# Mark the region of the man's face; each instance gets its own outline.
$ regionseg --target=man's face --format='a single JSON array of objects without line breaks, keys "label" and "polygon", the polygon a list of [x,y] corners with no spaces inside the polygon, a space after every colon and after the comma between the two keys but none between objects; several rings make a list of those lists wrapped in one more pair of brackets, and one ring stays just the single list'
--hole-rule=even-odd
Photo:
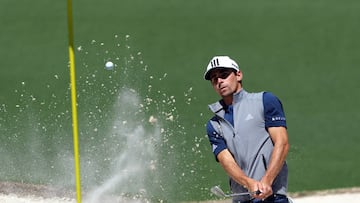
[{"label": "man's face", "polygon": [[210,74],[210,80],[213,87],[216,92],[223,98],[231,96],[242,89],[240,81],[242,80],[242,75],[241,71],[236,72],[234,69],[224,68],[219,68],[212,70]]}]

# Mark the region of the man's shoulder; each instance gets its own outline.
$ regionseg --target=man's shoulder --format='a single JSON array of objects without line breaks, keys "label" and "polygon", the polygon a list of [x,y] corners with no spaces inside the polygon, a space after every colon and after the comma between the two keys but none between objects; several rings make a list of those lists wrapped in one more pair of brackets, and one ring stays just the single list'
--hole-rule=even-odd
[{"label": "man's shoulder", "polygon": [[267,91],[262,91],[260,92],[246,92],[246,98],[251,99],[264,99],[264,101],[267,101],[278,100],[278,97],[271,92]]},{"label": "man's shoulder", "polygon": [[278,101],[280,101],[278,97],[271,92],[264,92],[263,97],[264,103],[280,102]]},{"label": "man's shoulder", "polygon": [[219,121],[219,117],[216,115],[212,116],[208,121],[208,123],[214,122],[218,122]]},{"label": "man's shoulder", "polygon": [[258,92],[248,92],[244,91],[244,98],[249,99],[261,99],[263,98],[263,94],[265,93],[264,91]]},{"label": "man's shoulder", "polygon": [[216,122],[217,123],[219,123],[219,119],[218,116],[214,115],[213,117],[209,119],[206,125],[206,128],[208,132],[211,131],[215,131]]}]

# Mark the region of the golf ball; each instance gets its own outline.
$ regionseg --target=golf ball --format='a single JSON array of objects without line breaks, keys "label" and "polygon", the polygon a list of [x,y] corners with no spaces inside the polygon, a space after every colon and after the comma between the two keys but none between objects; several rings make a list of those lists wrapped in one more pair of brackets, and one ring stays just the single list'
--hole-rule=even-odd
[{"label": "golf ball", "polygon": [[108,70],[112,70],[114,67],[114,63],[110,61],[108,61],[107,63],[106,61],[105,68]]}]

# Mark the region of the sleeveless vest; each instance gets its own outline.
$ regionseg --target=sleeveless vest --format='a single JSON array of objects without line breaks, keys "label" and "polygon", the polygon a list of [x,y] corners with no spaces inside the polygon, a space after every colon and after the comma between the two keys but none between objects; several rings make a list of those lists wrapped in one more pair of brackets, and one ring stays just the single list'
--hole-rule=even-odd
[{"label": "sleeveless vest", "polygon": [[[210,110],[215,114],[215,118],[210,121],[217,133],[225,139],[228,148],[237,163],[247,176],[256,180],[261,180],[267,169],[271,156],[273,148],[273,143],[265,127],[263,96],[263,92],[255,93],[249,93],[242,89],[239,93],[234,94],[233,105],[234,127],[226,120],[224,118],[225,111],[220,102],[209,105]],[[272,187],[274,194],[281,194],[286,195],[287,189],[287,166],[286,162],[274,181]],[[248,190],[230,178],[230,184],[232,192],[235,193],[247,191]]]}]

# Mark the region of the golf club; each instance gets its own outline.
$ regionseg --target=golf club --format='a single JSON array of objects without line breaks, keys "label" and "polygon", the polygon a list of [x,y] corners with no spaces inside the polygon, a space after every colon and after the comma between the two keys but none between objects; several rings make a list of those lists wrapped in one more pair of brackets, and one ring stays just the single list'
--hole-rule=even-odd
[{"label": "golf club", "polygon": [[241,196],[245,195],[260,194],[261,192],[259,190],[254,192],[247,192],[239,193],[225,194],[222,189],[218,186],[213,186],[210,190],[212,193],[219,197],[220,197],[224,198],[223,197],[227,198],[228,197]]}]

